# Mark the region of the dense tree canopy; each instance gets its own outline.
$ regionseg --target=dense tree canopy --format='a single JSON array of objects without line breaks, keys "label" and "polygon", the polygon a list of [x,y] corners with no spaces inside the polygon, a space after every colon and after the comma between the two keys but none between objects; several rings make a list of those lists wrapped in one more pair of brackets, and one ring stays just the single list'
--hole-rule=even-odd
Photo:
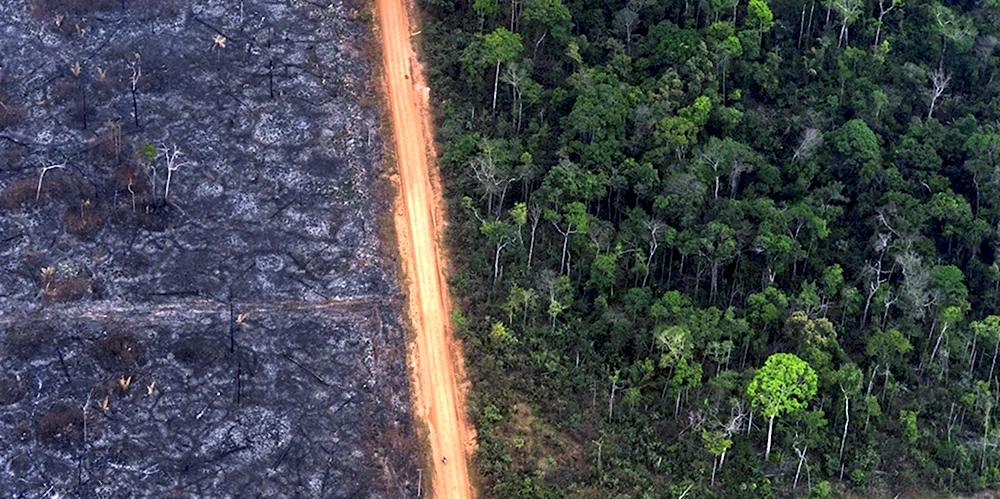
[{"label": "dense tree canopy", "polygon": [[473,391],[469,410],[479,432],[477,462],[487,496],[503,497],[773,497],[853,493],[970,492],[1000,485],[999,419],[1000,267],[997,258],[1000,211],[1000,79],[996,79],[1000,10],[993,2],[896,1],[572,0],[424,0],[426,45],[447,191],[452,202],[450,237],[457,261],[453,285],[459,304],[454,315],[465,344]]}]

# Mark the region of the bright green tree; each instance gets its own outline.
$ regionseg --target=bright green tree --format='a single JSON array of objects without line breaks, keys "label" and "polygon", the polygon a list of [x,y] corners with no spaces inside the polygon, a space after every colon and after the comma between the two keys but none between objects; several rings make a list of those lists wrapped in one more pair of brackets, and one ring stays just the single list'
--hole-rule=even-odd
[{"label": "bright green tree", "polygon": [[757,29],[758,35],[758,46],[761,42],[763,33],[769,31],[774,25],[774,16],[766,1],[762,0],[750,0],[747,10],[746,25]]},{"label": "bright green tree", "polygon": [[812,397],[816,394],[818,379],[814,370],[804,361],[795,355],[786,353],[778,353],[770,356],[763,367],[756,373],[748,388],[747,393],[754,405],[760,407],[764,416],[768,418],[768,434],[765,455],[765,461],[769,458],[772,441],[774,419],[781,414],[805,408]]}]

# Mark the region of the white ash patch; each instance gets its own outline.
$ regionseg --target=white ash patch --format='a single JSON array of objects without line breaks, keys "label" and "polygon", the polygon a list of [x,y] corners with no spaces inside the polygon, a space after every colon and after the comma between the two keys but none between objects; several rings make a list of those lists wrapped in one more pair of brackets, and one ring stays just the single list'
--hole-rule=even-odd
[{"label": "white ash patch", "polygon": [[303,233],[315,238],[325,238],[330,236],[330,226],[329,222],[322,214],[306,213],[293,208],[288,208],[284,213],[290,230],[294,230],[298,232]]},{"label": "white ash patch", "polygon": [[294,169],[283,169],[274,175],[274,180],[281,185],[296,190],[305,190],[305,188],[309,183],[309,177]]},{"label": "white ash patch", "polygon": [[284,114],[264,114],[256,125],[253,135],[254,140],[266,145],[301,145],[309,141],[312,136],[311,128],[306,120]]},{"label": "white ash patch", "polygon": [[221,184],[210,182],[200,182],[196,189],[198,197],[216,197],[220,196],[224,193],[224,189]]},{"label": "white ash patch", "polygon": [[224,454],[234,451],[233,456],[246,463],[267,459],[275,454],[289,443],[292,437],[291,426],[285,417],[278,416],[271,411],[262,407],[251,407],[240,411],[236,416],[234,421],[229,421],[214,429],[206,438],[202,450],[203,455]]},{"label": "white ash patch", "polygon": [[284,269],[285,265],[284,259],[280,255],[274,254],[268,254],[264,255],[258,255],[255,259],[255,264],[257,268],[263,272],[278,272]]},{"label": "white ash patch", "polygon": [[239,219],[246,221],[254,221],[258,220],[261,212],[256,197],[250,194],[242,192],[237,192],[232,197],[234,213]]}]

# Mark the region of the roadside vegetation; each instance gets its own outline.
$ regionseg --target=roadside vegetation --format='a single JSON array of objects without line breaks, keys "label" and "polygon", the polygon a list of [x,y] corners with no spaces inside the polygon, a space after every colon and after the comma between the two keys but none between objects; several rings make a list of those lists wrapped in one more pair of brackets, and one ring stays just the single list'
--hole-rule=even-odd
[{"label": "roadside vegetation", "polygon": [[1000,217],[1000,134],[996,46],[1000,8],[992,2],[899,1],[633,0],[626,2],[567,0],[423,0],[425,50],[438,113],[442,163],[453,220],[450,236],[456,259],[453,288],[460,302],[455,314],[472,378],[470,414],[479,433],[476,460],[486,495],[496,497],[772,497],[896,493],[919,489],[961,494],[996,487],[1000,481],[999,420],[1000,272],[996,255]]}]

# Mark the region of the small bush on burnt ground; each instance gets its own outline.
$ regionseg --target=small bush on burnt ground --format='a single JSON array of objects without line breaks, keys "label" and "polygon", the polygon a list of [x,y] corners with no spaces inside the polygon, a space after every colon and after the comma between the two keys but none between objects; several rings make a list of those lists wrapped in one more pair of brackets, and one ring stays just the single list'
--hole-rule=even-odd
[{"label": "small bush on burnt ground", "polygon": [[116,192],[122,197],[129,198],[128,203],[132,203],[131,199],[135,197],[136,203],[136,212],[139,199],[146,199],[150,197],[151,191],[150,172],[147,166],[137,161],[124,164],[117,173],[114,180],[112,188]]},{"label": "small bush on burnt ground", "polygon": [[40,293],[44,301],[68,301],[79,300],[93,293],[92,280],[74,275],[62,275],[62,273],[57,273],[53,267],[47,267],[42,270],[42,280]]},{"label": "small bush on burnt ground", "polygon": [[43,415],[39,423],[39,433],[42,441],[51,444],[67,446],[83,442],[85,428],[89,439],[100,436],[101,428],[93,418],[87,416],[81,408],[62,404],[53,407]]},{"label": "small bush on burnt ground", "polygon": [[4,189],[0,197],[0,203],[6,209],[11,209],[25,205],[35,200],[37,191],[37,179],[25,178],[14,182]]},{"label": "small bush on burnt ground", "polygon": [[404,497],[416,491],[407,488],[407,483],[414,481],[417,477],[413,475],[416,470],[410,467],[415,463],[402,456],[418,456],[426,454],[421,449],[418,440],[408,431],[394,423],[383,426],[369,422],[363,426],[365,438],[370,440],[380,455],[395,457],[389,459],[389,463],[404,467],[400,469],[392,468],[388,470],[388,481],[387,486],[390,492],[394,492],[396,496]]},{"label": "small bush on burnt ground", "polygon": [[[52,102],[65,108],[64,110],[74,123],[78,123],[85,129],[94,122],[94,117],[97,113],[97,103],[107,99],[106,92],[99,94],[93,90],[97,86],[89,84],[94,78],[89,68],[86,70],[77,63],[67,69],[69,74],[54,81],[49,89],[49,97]],[[100,98],[102,94],[105,98]]]},{"label": "small bush on burnt ground", "polygon": [[0,207],[7,209],[13,209],[33,204],[36,200],[36,195],[39,202],[48,201],[56,199],[64,199],[75,194],[77,190],[74,182],[69,176],[60,171],[50,171],[45,176],[39,191],[37,176],[29,177],[17,180],[12,183],[0,193]]},{"label": "small bush on burnt ground", "polygon": [[89,143],[87,147],[94,167],[99,170],[109,171],[118,169],[122,163],[131,159],[130,155],[131,144],[123,134],[121,127],[118,123],[112,121],[107,123],[99,136]]},{"label": "small bush on burnt ground", "polygon": [[25,107],[12,104],[7,99],[0,95],[0,130],[17,125],[25,117],[27,110]]},{"label": "small bush on burnt ground", "polygon": [[160,232],[164,231],[168,228],[172,209],[170,205],[165,201],[161,199],[150,200],[144,199],[139,202],[137,209],[137,216],[139,224],[142,228],[152,232]]},{"label": "small bush on burnt ground", "polygon": [[92,202],[89,198],[83,202],[79,208],[73,207],[69,208],[64,218],[67,231],[78,236],[89,236],[97,233],[107,223],[109,216],[108,211],[99,203]]},{"label": "small bush on burnt ground", "polygon": [[22,121],[27,113],[27,109],[23,106],[18,105],[10,95],[17,92],[11,90],[14,86],[11,81],[4,72],[0,71],[0,131],[17,124]]},{"label": "small bush on burnt ground", "polygon": [[44,286],[41,294],[46,301],[71,301],[78,300],[90,295],[92,292],[92,283],[91,279],[75,278],[65,280]]},{"label": "small bush on burnt ground", "polygon": [[74,29],[74,25],[81,21],[80,17],[109,9],[118,4],[118,0],[36,0],[30,8],[31,14],[35,19],[43,21],[51,21],[62,30],[64,25]]},{"label": "small bush on burnt ground", "polygon": [[49,90],[49,96],[52,102],[58,105],[63,105],[74,101],[78,99],[80,95],[80,91],[77,82],[67,78],[59,78],[53,82]]},{"label": "small bush on burnt ground", "polygon": [[170,350],[173,354],[174,358],[182,367],[192,370],[197,377],[214,368],[229,352],[228,346],[221,350],[216,342],[203,338],[190,337],[181,340],[172,346]]},{"label": "small bush on burnt ground", "polygon": [[103,176],[106,182],[105,189],[114,194],[121,204],[128,205],[137,213],[141,199],[150,198],[150,166],[156,155],[156,149],[149,145],[138,147],[129,140],[118,123],[109,121],[99,136],[87,145],[87,149],[90,162],[96,172]]},{"label": "small bush on burnt ground", "polygon": [[[138,388],[140,384],[133,375],[125,374],[107,380],[105,384],[107,398],[103,401],[98,403],[100,408],[102,404],[109,404],[112,396],[116,399],[121,399],[132,396],[146,388]],[[102,409],[107,410],[108,405],[104,405]]]},{"label": "small bush on burnt ground", "polygon": [[87,79],[91,82],[90,91],[95,102],[106,102],[115,94],[115,89],[112,83],[117,81],[121,81],[121,70],[112,64],[108,67],[99,66],[93,69],[90,74],[94,77]]},{"label": "small bush on burnt ground", "polygon": [[100,365],[106,370],[117,373],[129,373],[133,367],[145,365],[145,348],[131,333],[115,333],[98,342],[96,357]]},{"label": "small bush on burnt ground", "polygon": [[22,380],[19,378],[15,380],[5,379],[0,379],[0,406],[10,405],[18,402],[24,397],[25,393]]}]

